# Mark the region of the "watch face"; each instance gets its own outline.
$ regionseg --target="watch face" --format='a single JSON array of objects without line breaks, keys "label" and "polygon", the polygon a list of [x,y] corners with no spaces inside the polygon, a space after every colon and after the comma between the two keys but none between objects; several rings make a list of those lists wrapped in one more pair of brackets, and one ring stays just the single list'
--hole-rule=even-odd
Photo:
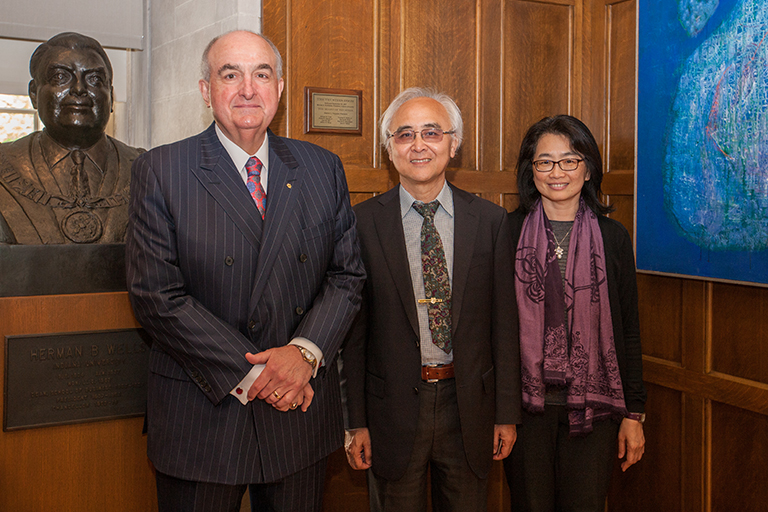
[{"label": "watch face", "polygon": [[302,347],[301,349],[301,353],[305,361],[310,364],[313,368],[314,369],[317,363],[316,358],[310,351]]}]

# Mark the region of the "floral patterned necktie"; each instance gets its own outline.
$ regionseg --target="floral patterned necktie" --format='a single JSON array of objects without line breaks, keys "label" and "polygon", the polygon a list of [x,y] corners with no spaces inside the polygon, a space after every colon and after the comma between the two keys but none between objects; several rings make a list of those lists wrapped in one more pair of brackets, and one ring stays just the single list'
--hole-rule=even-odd
[{"label": "floral patterned necktie", "polygon": [[443,245],[434,223],[434,216],[441,203],[436,200],[427,204],[414,202],[413,207],[424,218],[421,231],[421,255],[423,276],[426,299],[418,302],[426,303],[428,308],[429,324],[433,342],[437,347],[447,353],[451,353],[451,294],[449,277]]},{"label": "floral patterned necktie", "polygon": [[258,209],[261,214],[262,219],[264,219],[266,206],[266,194],[260,182],[260,175],[263,165],[261,161],[255,157],[250,157],[246,164],[246,168],[248,176],[246,184],[249,191],[256,204]]}]

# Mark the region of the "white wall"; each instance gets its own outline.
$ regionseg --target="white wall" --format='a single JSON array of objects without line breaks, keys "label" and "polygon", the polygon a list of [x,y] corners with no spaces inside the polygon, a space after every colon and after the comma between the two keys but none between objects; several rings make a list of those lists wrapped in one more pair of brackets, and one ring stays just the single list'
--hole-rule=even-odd
[{"label": "white wall", "polygon": [[44,41],[59,33],[71,31],[89,35],[100,41],[102,46],[123,49],[129,48],[140,49],[144,47],[144,0],[61,0],[57,1],[45,0],[2,0],[0,7],[0,37],[38,41]]},{"label": "white wall", "polygon": [[199,91],[201,53],[212,38],[230,30],[243,29],[261,32],[261,0],[147,0],[149,5],[148,35],[150,88],[149,93],[151,146],[167,143],[198,133],[206,128],[212,121],[210,110],[206,108]]}]

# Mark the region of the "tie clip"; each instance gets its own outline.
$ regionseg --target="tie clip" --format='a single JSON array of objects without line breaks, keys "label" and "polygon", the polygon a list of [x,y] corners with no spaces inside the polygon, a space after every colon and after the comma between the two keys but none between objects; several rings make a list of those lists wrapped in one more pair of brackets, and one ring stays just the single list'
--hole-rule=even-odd
[{"label": "tie clip", "polygon": [[423,299],[419,299],[418,302],[420,304],[433,304],[440,303],[444,302],[443,299],[439,299],[435,297],[434,297],[427,299],[428,298]]}]

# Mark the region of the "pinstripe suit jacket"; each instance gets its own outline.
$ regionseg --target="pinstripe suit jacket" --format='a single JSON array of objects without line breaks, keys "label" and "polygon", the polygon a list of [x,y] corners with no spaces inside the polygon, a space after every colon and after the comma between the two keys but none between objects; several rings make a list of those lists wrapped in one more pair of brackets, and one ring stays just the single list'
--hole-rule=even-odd
[{"label": "pinstripe suit jacket", "polygon": [[[418,391],[421,375],[420,337],[416,305],[411,280],[400,207],[399,186],[355,206],[367,279],[363,294],[363,306],[350,333],[342,354],[348,428],[368,427],[371,439],[372,471],[390,481],[401,478],[407,467],[414,444],[420,405]],[[492,464],[494,424],[515,424],[521,421],[520,375],[517,312],[513,282],[512,252],[506,210],[451,185],[454,201],[454,254],[452,292],[452,341],[458,406],[465,454],[472,470],[482,479],[487,476]]]},{"label": "pinstripe suit jacket", "polygon": [[[152,338],[149,368],[148,409],[148,454],[158,471],[187,480],[232,484],[271,482],[305,468],[341,446],[343,434],[335,356],[358,307],[364,274],[343,167],[337,156],[314,145],[269,134],[270,150],[269,189],[266,216],[263,221],[239,174],[211,126],[201,134],[145,153],[133,164],[129,227],[126,245],[128,288],[136,317]],[[322,349],[326,363],[311,383],[316,394],[308,411],[279,412],[258,398],[245,406],[228,394],[251,368],[244,354],[282,346],[298,335],[310,339]]]}]

